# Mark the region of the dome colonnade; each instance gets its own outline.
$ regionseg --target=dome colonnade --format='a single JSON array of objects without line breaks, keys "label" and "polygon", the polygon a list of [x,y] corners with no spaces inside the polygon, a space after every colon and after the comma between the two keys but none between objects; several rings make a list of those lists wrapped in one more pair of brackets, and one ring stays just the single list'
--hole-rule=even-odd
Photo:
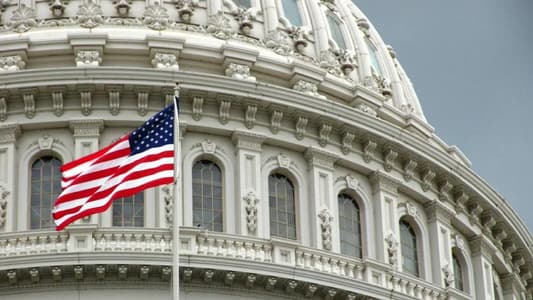
[{"label": "dome colonnade", "polygon": [[[126,198],[104,214],[91,216],[61,233],[50,232],[50,200],[55,191],[55,160],[65,162],[107,146],[172,100],[175,81],[181,84],[181,127],[183,207],[180,261],[184,291],[191,299],[210,297],[205,285],[220,297],[251,295],[268,299],[299,297],[334,299],[355,299],[361,297],[388,299],[532,299],[532,237],[506,201],[472,171],[469,161],[458,149],[441,141],[426,121],[415,93],[392,48],[386,46],[365,16],[349,1],[174,1],[53,1],[1,2],[0,59],[0,180],[1,190],[0,293],[22,300],[44,291],[51,297],[76,291],[85,298],[129,291],[132,297],[143,297],[142,291],[152,291],[152,296],[168,297],[171,252],[169,225],[174,197],[169,186],[143,192],[143,205]],[[72,289],[81,285],[88,290]]]}]

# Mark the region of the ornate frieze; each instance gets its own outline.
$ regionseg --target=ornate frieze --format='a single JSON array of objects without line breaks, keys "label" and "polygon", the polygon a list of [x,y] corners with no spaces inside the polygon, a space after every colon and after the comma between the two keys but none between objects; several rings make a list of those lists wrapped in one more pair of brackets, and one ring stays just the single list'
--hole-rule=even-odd
[{"label": "ornate frieze", "polygon": [[319,144],[321,147],[325,147],[328,143],[329,142],[330,134],[332,130],[332,126],[324,123],[319,128]]},{"label": "ornate frieze", "polygon": [[0,56],[0,72],[14,71],[18,71],[24,69],[26,65],[25,61],[24,61],[20,55],[15,55],[11,56]]},{"label": "ornate frieze", "polygon": [[221,124],[226,124],[229,120],[231,104],[231,101],[227,100],[222,100],[220,101],[219,110],[219,120]]},{"label": "ornate frieze", "polygon": [[145,116],[147,113],[148,107],[149,93],[147,92],[141,91],[143,92],[138,92],[137,97],[137,111],[140,116]]},{"label": "ornate frieze", "polygon": [[198,121],[202,118],[203,108],[204,98],[202,97],[193,97],[192,106],[192,116],[193,120]]},{"label": "ornate frieze", "polygon": [[6,121],[7,117],[7,102],[5,97],[0,97],[0,122],[2,122]]},{"label": "ornate frieze", "polygon": [[34,95],[30,93],[23,95],[24,108],[25,116],[29,119],[33,118],[35,115],[35,102]]},{"label": "ornate frieze", "polygon": [[80,4],[77,14],[77,20],[81,27],[88,28],[94,28],[102,24],[104,20],[103,15],[103,11],[100,5],[93,0],[85,0],[81,6]]},{"label": "ornate frieze", "polygon": [[230,19],[226,17],[221,10],[219,13],[212,15],[208,18],[207,25],[207,32],[212,34],[215,37],[219,39],[226,40],[230,38],[235,35],[235,33],[230,23]]},{"label": "ornate frieze", "polygon": [[159,1],[155,1],[153,5],[146,6],[143,16],[143,24],[149,28],[155,30],[159,31],[164,30],[169,26],[169,16],[167,12],[167,9],[160,5]]},{"label": "ornate frieze", "polygon": [[253,82],[257,81],[255,77],[250,75],[250,67],[246,65],[233,63],[231,63],[226,67],[225,72],[226,76],[228,76],[235,79]]},{"label": "ornate frieze", "polygon": [[285,31],[277,30],[273,30],[266,34],[264,42],[267,48],[272,49],[276,53],[280,55],[287,56],[293,53],[289,35]]},{"label": "ornate frieze", "polygon": [[24,4],[19,4],[18,8],[13,11],[11,19],[8,25],[9,29],[15,32],[20,33],[26,32],[37,25],[36,17],[36,13],[34,9],[29,7]]},{"label": "ornate frieze", "polygon": [[246,106],[245,117],[245,124],[246,128],[251,129],[252,129],[256,121],[257,105],[253,104],[249,104]]},{"label": "ornate frieze", "polygon": [[246,216],[246,222],[249,235],[250,234],[255,234],[257,229],[257,225],[258,217],[257,219],[258,208],[257,210],[259,200],[256,196],[254,191],[250,191],[244,196]]},{"label": "ornate frieze", "polygon": [[341,146],[341,150],[344,155],[345,155],[349,154],[352,150],[353,149],[353,145],[352,145],[355,138],[355,134],[354,133],[349,131],[345,131],[342,137]]},{"label": "ornate frieze", "polygon": [[176,71],[179,71],[179,66],[177,60],[177,58],[175,54],[167,53],[157,52],[154,56],[151,61],[151,63],[154,68],[161,69]]},{"label": "ornate frieze", "polygon": [[78,67],[97,67],[101,64],[102,60],[100,56],[100,52],[96,50],[79,50],[76,54],[75,60],[77,68]]},{"label": "ornate frieze", "polygon": [[320,225],[322,241],[323,248],[327,250],[331,250],[332,246],[332,231],[331,224],[333,220],[333,216],[330,213],[327,208],[323,208],[318,215],[320,221]]},{"label": "ornate frieze", "polygon": [[316,83],[312,83],[304,80],[298,80],[293,86],[293,90],[303,93],[303,94],[311,96],[320,98],[325,99],[325,96],[319,94],[318,91],[318,87]]},{"label": "ornate frieze", "polygon": [[308,117],[298,116],[297,119],[295,126],[296,132],[296,137],[298,140],[302,140],[304,137],[306,133],[306,130],[308,122]]}]

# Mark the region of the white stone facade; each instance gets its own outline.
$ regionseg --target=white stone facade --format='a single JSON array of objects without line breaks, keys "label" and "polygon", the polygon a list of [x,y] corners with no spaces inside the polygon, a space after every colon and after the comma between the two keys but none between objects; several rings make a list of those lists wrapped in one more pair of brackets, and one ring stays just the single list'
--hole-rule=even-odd
[{"label": "white stone facade", "polygon": [[[474,173],[467,158],[455,147],[446,145],[426,122],[419,101],[392,48],[386,46],[362,13],[349,0],[296,0],[302,26],[294,26],[281,0],[250,0],[251,8],[240,7],[241,0],[181,0],[168,3],[100,0],[44,1],[0,1],[0,298],[11,299],[103,298],[170,299],[171,233],[169,229],[173,201],[170,189],[163,187],[145,191],[144,227],[113,227],[111,210],[69,226],[65,231],[30,230],[31,165],[39,156],[54,155],[64,163],[95,151],[117,140],[172,100],[175,82],[181,83],[182,198],[181,265],[182,299],[278,299],[295,298],[330,299],[479,299],[532,300],[533,239],[527,228],[503,198]],[[215,161],[223,173],[223,232],[206,231],[193,225],[192,166],[200,158]],[[269,178],[272,171],[286,175],[294,185],[297,239],[289,240],[270,235]],[[341,255],[340,211],[337,198],[342,192],[353,195],[359,210],[362,257]],[[404,271],[400,220],[410,223],[416,236],[418,277]],[[462,267],[463,290],[453,288],[453,256]],[[328,17],[338,21],[346,49],[341,48]]]}]

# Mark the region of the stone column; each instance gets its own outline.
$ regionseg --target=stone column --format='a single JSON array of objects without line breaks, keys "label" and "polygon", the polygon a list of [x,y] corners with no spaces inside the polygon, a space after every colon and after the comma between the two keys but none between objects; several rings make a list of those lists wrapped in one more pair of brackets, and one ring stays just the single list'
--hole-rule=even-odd
[{"label": "stone column", "polygon": [[480,234],[470,241],[470,246],[472,253],[472,259],[474,278],[473,286],[475,289],[476,295],[476,299],[480,299],[489,300],[494,299],[493,277],[492,262],[492,253],[496,253],[497,249],[491,245],[491,241],[484,235]]},{"label": "stone column", "polygon": [[328,29],[327,31],[326,21],[323,13],[318,2],[316,1],[308,1],[306,5],[309,5],[309,9],[311,18],[311,21],[313,25],[313,30],[316,34],[316,41],[317,45],[318,53],[328,50],[330,48],[329,44]]},{"label": "stone column", "polygon": [[370,180],[373,186],[373,200],[375,204],[374,210],[375,244],[376,253],[369,253],[369,257],[376,259],[382,262],[390,264],[396,269],[399,261],[398,257],[399,237],[399,223],[397,210],[398,196],[398,189],[399,183],[392,177],[380,171],[376,171],[371,175]]},{"label": "stone column", "polygon": [[[104,124],[103,120],[93,119],[91,120],[74,120],[70,121],[69,126],[73,133],[74,141],[74,160],[99,150],[99,138]],[[86,217],[75,223],[89,224],[87,223],[99,224],[103,226],[111,226],[111,209],[110,209],[103,213]]]},{"label": "stone column", "polygon": [[264,199],[261,198],[262,193],[261,176],[261,162],[262,144],[265,139],[264,136],[250,132],[242,131],[234,131],[233,138],[236,148],[237,167],[236,172],[236,199],[235,212],[229,212],[227,215],[234,214],[236,230],[237,234],[256,236],[266,238],[265,226],[269,226],[262,217],[261,207],[266,207],[260,202],[268,202],[268,198]]},{"label": "stone column", "polygon": [[[300,202],[303,206],[306,201],[310,207],[308,207],[310,222],[309,234],[311,238],[310,241],[311,247],[315,247],[327,250],[340,251],[337,249],[333,249],[333,245],[338,248],[338,243],[333,243],[332,239],[334,235],[331,231],[339,229],[332,226],[333,219],[339,216],[332,216],[333,208],[333,202],[335,199],[333,188],[334,164],[338,158],[332,153],[327,152],[314,147],[309,147],[305,153],[305,157],[308,161],[309,191],[309,200]],[[302,235],[304,235],[304,228],[301,228]]]},{"label": "stone column", "polygon": [[8,124],[0,126],[0,232],[11,232],[16,230],[16,214],[17,208],[16,193],[15,191],[16,187],[17,169],[18,169],[15,157],[16,155],[16,144],[17,138],[20,134],[21,130],[18,124]]},{"label": "stone column", "polygon": [[435,201],[428,203],[425,207],[426,213],[428,217],[428,225],[430,253],[430,257],[432,265],[431,273],[433,282],[442,287],[453,286],[453,267],[451,247],[451,228],[450,220],[454,212],[449,211],[446,207]]}]

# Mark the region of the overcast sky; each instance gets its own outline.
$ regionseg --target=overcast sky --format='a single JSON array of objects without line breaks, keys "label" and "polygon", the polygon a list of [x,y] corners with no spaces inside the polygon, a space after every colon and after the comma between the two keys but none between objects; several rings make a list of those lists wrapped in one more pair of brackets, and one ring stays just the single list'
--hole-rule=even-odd
[{"label": "overcast sky", "polygon": [[417,0],[353,0],[355,4],[363,11],[378,30],[385,42],[393,46],[403,67],[413,83],[428,121],[436,130],[436,134],[449,144],[458,146],[472,162],[474,170],[507,199],[533,232],[533,28],[533,0],[453,0],[439,1]]}]

